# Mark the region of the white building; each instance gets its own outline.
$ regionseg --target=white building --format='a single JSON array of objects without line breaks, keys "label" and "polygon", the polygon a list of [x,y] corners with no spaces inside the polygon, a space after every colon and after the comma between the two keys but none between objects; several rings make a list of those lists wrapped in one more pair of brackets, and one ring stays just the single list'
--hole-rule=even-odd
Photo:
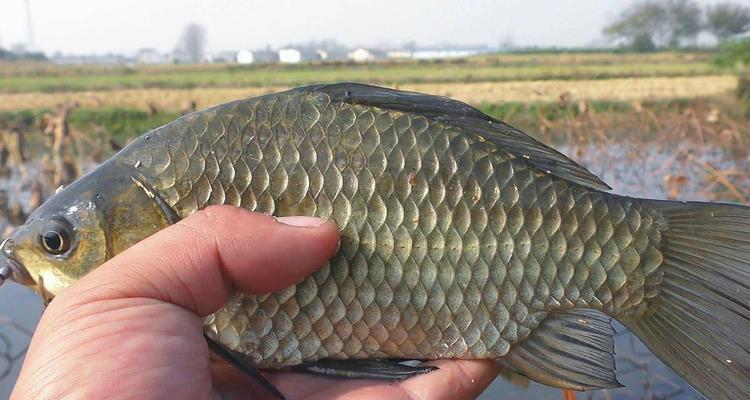
[{"label": "white building", "polygon": [[358,48],[347,54],[347,58],[356,62],[369,62],[375,60],[374,56],[369,50],[362,48]]},{"label": "white building", "polygon": [[135,56],[135,60],[137,64],[159,64],[164,63],[168,61],[168,57],[154,48],[143,48],[138,51]]},{"label": "white building", "polygon": [[289,64],[295,64],[300,62],[302,58],[301,51],[291,48],[278,49],[278,54],[279,62]]},{"label": "white building", "polygon": [[254,57],[252,52],[248,50],[240,50],[236,55],[236,61],[238,64],[245,65],[252,64],[254,60]]},{"label": "white building", "polygon": [[456,50],[439,50],[420,50],[416,51],[412,54],[413,58],[418,59],[437,59],[458,58],[467,57],[475,55],[481,53],[477,50],[471,50],[473,49],[463,50],[458,49]]},{"label": "white building", "polygon": [[387,58],[397,59],[401,59],[412,58],[412,52],[407,50],[398,50],[394,51],[389,51],[385,54]]}]

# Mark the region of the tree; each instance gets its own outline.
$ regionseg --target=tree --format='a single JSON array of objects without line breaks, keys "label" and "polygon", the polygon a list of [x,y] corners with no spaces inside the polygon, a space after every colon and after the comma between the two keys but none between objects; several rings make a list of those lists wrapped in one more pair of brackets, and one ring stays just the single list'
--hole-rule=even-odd
[{"label": "tree", "polygon": [[708,7],[706,11],[706,28],[721,41],[723,41],[733,35],[743,33],[750,30],[750,7],[728,2],[718,4],[712,7]]},{"label": "tree", "polygon": [[664,27],[666,27],[666,10],[663,4],[657,2],[649,1],[636,4],[622,11],[615,21],[606,27],[603,32],[606,36],[615,39],[623,39],[627,41],[631,47],[635,46],[636,42],[650,42],[654,44],[662,43],[664,34]]},{"label": "tree", "polygon": [[204,27],[195,23],[191,23],[186,25],[185,25],[177,45],[177,51],[184,55],[189,62],[196,63],[203,61],[205,52],[206,42],[206,31]]},{"label": "tree", "polygon": [[698,4],[691,0],[674,0],[667,3],[667,12],[671,29],[668,43],[670,47],[678,47],[683,40],[694,40],[702,29],[702,11]]},{"label": "tree", "polygon": [[656,47],[650,35],[646,33],[642,33],[635,36],[632,41],[631,48],[636,52],[652,52],[656,50]]},{"label": "tree", "polygon": [[701,29],[701,9],[693,0],[671,0],[667,1],[647,0],[638,3],[622,11],[615,21],[606,27],[603,32],[607,36],[614,39],[625,39],[631,47],[649,48],[649,42],[655,47],[679,46],[683,40],[695,38]]}]

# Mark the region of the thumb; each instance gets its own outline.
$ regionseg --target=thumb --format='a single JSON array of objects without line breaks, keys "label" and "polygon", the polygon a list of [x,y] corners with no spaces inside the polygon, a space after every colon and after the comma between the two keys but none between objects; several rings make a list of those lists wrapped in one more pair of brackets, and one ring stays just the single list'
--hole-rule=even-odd
[{"label": "thumb", "polygon": [[284,217],[279,219],[231,206],[214,206],[199,212],[161,231],[129,248],[77,282],[77,290],[63,292],[74,292],[86,298],[77,301],[141,297],[151,298],[179,305],[201,316],[213,313],[225,303],[232,288],[253,293],[271,292],[293,285],[324,264],[336,251],[339,237],[336,225],[328,220],[310,217]]}]

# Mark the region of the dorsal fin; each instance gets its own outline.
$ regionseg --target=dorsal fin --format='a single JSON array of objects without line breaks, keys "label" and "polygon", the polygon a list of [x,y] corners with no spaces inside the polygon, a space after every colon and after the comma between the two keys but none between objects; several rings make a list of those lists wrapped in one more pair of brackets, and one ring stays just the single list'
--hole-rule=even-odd
[{"label": "dorsal fin", "polygon": [[323,92],[332,97],[335,101],[372,106],[380,108],[417,114],[461,128],[464,132],[475,134],[520,158],[524,158],[528,164],[542,172],[548,173],[584,186],[600,190],[610,190],[611,188],[589,171],[564,155],[534,139],[523,132],[503,122],[493,118],[462,102],[445,97],[391,89],[355,83],[334,84],[310,86],[296,90],[311,92]]},{"label": "dorsal fin", "polygon": [[621,387],[615,376],[614,347],[613,331],[610,318],[599,311],[588,309],[575,309],[547,317],[525,340],[515,347],[498,362],[509,366],[518,372],[538,382],[551,386],[581,391],[595,389]]}]

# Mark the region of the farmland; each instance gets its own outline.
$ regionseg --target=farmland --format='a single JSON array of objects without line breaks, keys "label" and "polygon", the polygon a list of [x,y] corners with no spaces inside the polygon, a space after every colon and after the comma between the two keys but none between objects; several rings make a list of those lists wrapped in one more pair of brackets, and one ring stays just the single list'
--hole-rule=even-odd
[{"label": "farmland", "polygon": [[[711,54],[704,52],[671,52],[644,54],[589,53],[529,54],[506,54],[482,55],[464,59],[421,61],[388,61],[366,64],[344,63],[314,63],[295,65],[264,64],[247,66],[220,64],[210,65],[61,66],[42,63],[0,63],[0,127],[24,115],[39,116],[54,110],[60,104],[74,102],[71,119],[78,130],[89,131],[102,120],[122,118],[114,133],[131,137],[149,126],[163,123],[183,112],[207,107],[232,100],[265,94],[300,85],[340,81],[355,81],[448,96],[491,110],[519,104],[550,109],[560,102],[582,102],[620,105],[603,108],[607,110],[629,108],[634,102],[663,104],[679,100],[713,101],[730,98],[737,84],[736,71],[715,66],[710,62]],[[137,120],[132,127],[125,126]]]},{"label": "farmland", "polygon": [[0,66],[0,93],[136,89],[160,88],[181,89],[219,87],[267,87],[296,86],[320,82],[343,81],[356,81],[387,85],[422,83],[457,83],[597,79],[666,76],[700,76],[716,74],[720,71],[708,62],[704,53],[675,54],[659,57],[645,56],[641,58],[625,55],[582,54],[557,58],[552,55],[497,55],[445,61],[395,61],[366,64],[344,63],[317,63],[297,65],[285,65],[269,64],[253,66],[222,65],[134,66],[100,67],[91,66],[77,67],[61,67],[39,64],[22,67],[11,65]]}]

